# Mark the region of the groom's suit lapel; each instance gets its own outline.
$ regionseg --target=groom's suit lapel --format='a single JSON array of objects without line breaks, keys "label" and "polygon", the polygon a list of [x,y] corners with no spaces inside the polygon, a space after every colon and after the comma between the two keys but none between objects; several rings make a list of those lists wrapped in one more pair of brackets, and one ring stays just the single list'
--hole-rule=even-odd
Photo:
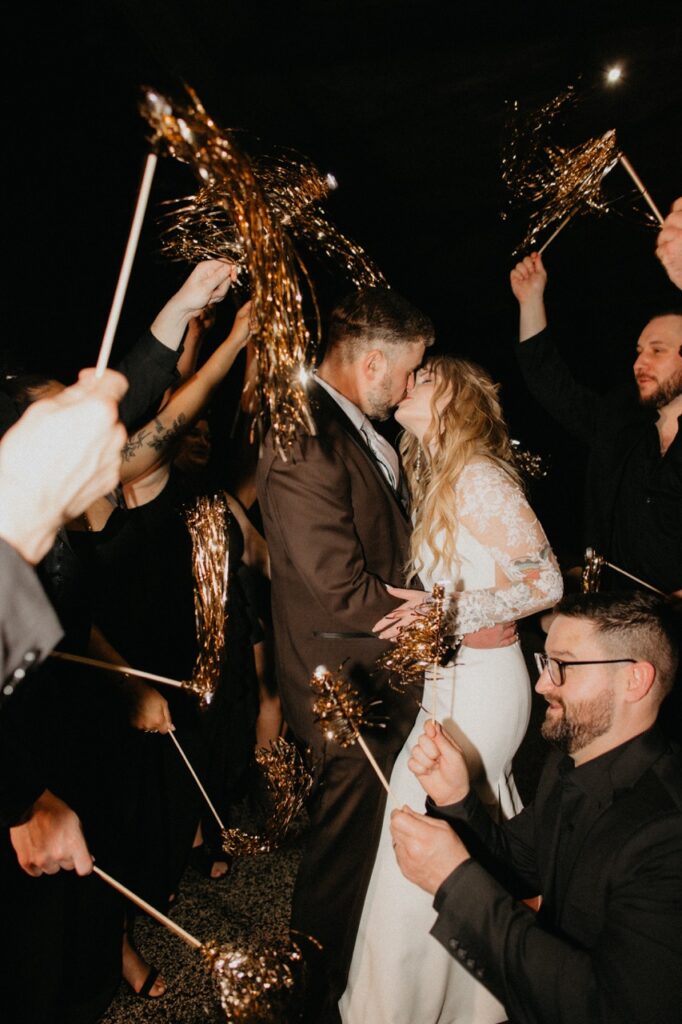
[{"label": "groom's suit lapel", "polygon": [[406,504],[403,504],[403,491],[406,491],[402,467],[400,471],[400,495],[393,489],[387,479],[374,453],[359,430],[355,426],[343,410],[325,390],[316,383],[311,387],[311,395],[314,419],[323,419],[327,422],[333,421],[340,427],[348,438],[364,455],[369,462],[375,474],[380,485],[395,504],[403,518],[409,521]]}]

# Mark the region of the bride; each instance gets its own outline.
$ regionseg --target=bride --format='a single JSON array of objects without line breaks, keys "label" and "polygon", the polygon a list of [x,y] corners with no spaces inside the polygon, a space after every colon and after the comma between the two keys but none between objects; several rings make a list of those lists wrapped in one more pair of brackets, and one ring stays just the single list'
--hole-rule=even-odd
[{"label": "bride", "polygon": [[[414,521],[408,577],[419,576],[426,590],[447,579],[453,632],[462,634],[529,615],[554,604],[562,594],[561,576],[546,537],[526,499],[515,467],[495,384],[480,367],[459,358],[444,356],[430,358],[394,414],[404,429],[400,448],[411,494]],[[339,1004],[343,1024],[496,1024],[507,1019],[502,1005],[428,934],[436,918],[429,895],[402,878],[393,853],[389,828],[391,807],[387,805],[380,844],[361,920],[346,990]],[[484,650],[461,647],[452,665],[440,670],[436,682],[426,680],[422,708],[392,773],[391,787],[399,802],[421,810],[424,794],[406,764],[427,719],[435,716],[464,749],[473,784],[495,818],[509,818],[522,809],[510,763],[525,733],[530,714],[530,681],[518,641],[511,646]],[[391,638],[415,616],[415,591],[389,590],[406,602],[374,626],[383,638]]]}]

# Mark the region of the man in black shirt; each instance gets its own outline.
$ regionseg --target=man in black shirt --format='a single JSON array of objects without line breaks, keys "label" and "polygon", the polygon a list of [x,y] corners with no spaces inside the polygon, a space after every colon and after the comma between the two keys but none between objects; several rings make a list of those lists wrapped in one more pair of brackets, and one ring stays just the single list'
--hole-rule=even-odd
[{"label": "man in black shirt", "polygon": [[[428,795],[426,817],[407,809],[393,813],[392,830],[398,863],[406,877],[434,895],[438,917],[431,934],[502,1002],[513,1024],[638,1024],[678,1022],[682,998],[682,769],[678,750],[667,742],[655,725],[660,703],[672,684],[678,658],[665,602],[644,592],[632,594],[589,594],[564,598],[548,634],[545,655],[537,655],[542,671],[535,689],[548,701],[542,735],[559,749],[548,758],[534,802],[503,826],[494,823],[471,788],[463,753],[437,725],[429,722],[408,763]],[[543,898],[539,914],[517,901],[540,893]]]},{"label": "man in black shirt", "polygon": [[[585,541],[609,561],[669,594],[682,590],[682,435],[678,427],[682,412],[682,310],[654,317],[645,327],[638,340],[634,371],[635,385],[601,396],[574,379],[553,343],[548,330],[544,302],[547,277],[540,255],[534,254],[520,262],[511,273],[511,286],[520,306],[520,342],[517,353],[526,384],[535,398],[559,423],[589,446],[586,492]],[[624,586],[623,577],[609,577],[609,586]]]}]

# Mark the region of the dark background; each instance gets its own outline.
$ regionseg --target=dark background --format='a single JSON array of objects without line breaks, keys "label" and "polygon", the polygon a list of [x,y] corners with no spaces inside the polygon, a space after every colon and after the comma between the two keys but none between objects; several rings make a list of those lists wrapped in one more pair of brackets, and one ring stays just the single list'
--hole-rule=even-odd
[{"label": "dark background", "polygon": [[[531,401],[516,371],[513,349],[517,312],[507,284],[512,250],[525,232],[524,218],[502,223],[505,196],[498,171],[506,101],[517,98],[531,110],[574,81],[584,100],[557,139],[574,143],[616,127],[620,143],[663,211],[682,190],[682,5],[678,3],[478,3],[390,0],[355,2],[237,3],[232,0],[123,0],[62,5],[45,16],[28,3],[9,18],[5,67],[6,252],[9,266],[4,362],[72,379],[80,366],[94,363],[112,297],[145,151],[145,126],[136,109],[140,84],[149,84],[180,97],[183,79],[192,84],[215,119],[226,126],[248,129],[268,144],[296,147],[339,179],[327,211],[343,232],[361,242],[396,288],[433,316],[442,345],[483,362],[503,384],[503,399],[514,433],[535,450],[552,453],[554,471],[535,491],[556,545],[573,547],[580,455]],[[680,298],[653,257],[655,233],[637,218],[614,216],[573,222],[548,251],[550,313],[567,358],[577,373],[600,389],[628,376],[637,334],[655,306]],[[150,320],[186,271],[156,255],[158,202],[193,190],[187,170],[164,159],[157,172],[147,223],[122,318],[114,359]],[[347,289],[344,280],[325,271],[318,276],[323,306]],[[622,61],[625,78],[617,87],[604,86],[604,69]],[[622,169],[615,169],[616,187],[628,190]]]}]

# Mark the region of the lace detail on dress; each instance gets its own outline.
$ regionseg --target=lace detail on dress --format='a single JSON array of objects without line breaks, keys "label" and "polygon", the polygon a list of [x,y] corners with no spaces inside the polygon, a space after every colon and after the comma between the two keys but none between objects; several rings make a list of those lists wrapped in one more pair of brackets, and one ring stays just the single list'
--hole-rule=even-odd
[{"label": "lace detail on dress", "polygon": [[486,459],[479,459],[467,465],[459,478],[456,491],[459,523],[487,550],[503,574],[506,582],[487,589],[455,592],[452,597],[449,614],[455,632],[461,634],[524,617],[551,606],[561,597],[563,590],[562,577],[546,536],[520,488],[501,467]]}]

